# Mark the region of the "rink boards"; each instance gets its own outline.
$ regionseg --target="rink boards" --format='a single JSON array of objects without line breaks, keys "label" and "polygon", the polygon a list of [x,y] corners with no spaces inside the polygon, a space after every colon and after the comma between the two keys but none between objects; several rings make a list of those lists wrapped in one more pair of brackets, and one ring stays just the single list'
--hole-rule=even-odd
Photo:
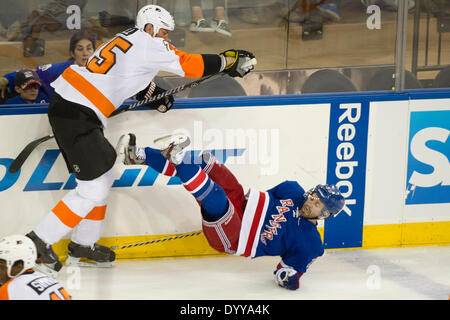
[{"label": "rink boards", "polygon": [[[306,190],[320,183],[336,183],[346,198],[346,205],[343,211],[319,226],[326,248],[388,247],[450,243],[450,90],[423,90],[401,94],[387,93],[363,93],[341,94],[178,99],[173,109],[165,114],[147,110],[132,111],[110,119],[105,134],[114,146],[122,133],[135,132],[139,146],[153,146],[153,138],[176,132],[188,133],[192,141],[189,151],[193,155],[205,150],[211,151],[233,171],[247,191],[249,187],[266,190],[285,180],[297,180]],[[198,206],[176,178],[165,177],[146,166],[125,166],[117,163],[114,168],[116,177],[110,196],[101,243],[120,246],[146,240],[151,243],[117,251],[118,258],[132,258],[213,254],[201,232],[201,220]],[[2,137],[0,152],[0,194],[1,212],[0,235],[28,232],[47,214],[66,192],[76,186],[74,177],[69,175],[54,139],[44,143],[35,150],[17,174],[6,172],[12,161],[27,143],[50,133],[45,106],[0,108],[0,130]],[[62,240],[55,248],[63,255],[68,240]]]}]

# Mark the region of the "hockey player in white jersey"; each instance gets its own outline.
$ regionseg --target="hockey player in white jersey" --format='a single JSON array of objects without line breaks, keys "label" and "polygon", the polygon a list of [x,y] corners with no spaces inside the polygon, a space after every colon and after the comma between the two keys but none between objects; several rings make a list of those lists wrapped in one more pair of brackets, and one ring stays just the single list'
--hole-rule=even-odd
[{"label": "hockey player in white jersey", "polygon": [[28,237],[21,235],[13,235],[0,239],[0,300],[71,300],[71,297],[64,287],[54,279],[33,269],[37,256],[36,248],[34,244]]},{"label": "hockey player in white jersey", "polygon": [[[138,12],[136,27],[123,31],[107,42],[100,46],[84,67],[72,65],[52,84],[56,93],[49,106],[48,117],[57,143],[65,160],[69,172],[75,174],[77,186],[63,197],[39,224],[28,235],[36,244],[40,262],[51,271],[59,271],[62,265],[51,246],[72,230],[72,236],[67,263],[79,263],[81,259],[86,258],[97,265],[111,266],[116,258],[113,251],[96,243],[99,239],[102,222],[105,216],[108,194],[114,180],[112,170],[116,157],[115,149],[104,136],[103,129],[106,125],[108,117],[129,98],[139,93],[145,96],[152,92],[157,95],[158,90],[153,90],[151,83],[155,75],[161,70],[185,77],[197,78],[222,72],[234,77],[242,77],[254,68],[248,63],[254,60],[254,54],[243,50],[228,50],[218,54],[190,54],[177,50],[168,41],[169,32],[174,29],[174,21],[170,13],[160,6],[149,5],[144,7]],[[173,98],[164,98],[155,102],[151,107],[165,105],[167,111],[173,105]]]}]

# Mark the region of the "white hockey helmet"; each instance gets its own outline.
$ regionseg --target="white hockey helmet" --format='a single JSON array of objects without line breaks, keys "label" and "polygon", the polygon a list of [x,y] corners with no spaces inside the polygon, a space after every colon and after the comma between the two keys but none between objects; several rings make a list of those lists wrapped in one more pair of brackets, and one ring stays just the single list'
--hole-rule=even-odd
[{"label": "white hockey helmet", "polygon": [[[31,239],[26,236],[22,235],[11,235],[0,239],[0,259],[6,260],[7,270],[7,274],[9,278],[13,278],[18,276],[28,269],[34,267],[36,262],[37,256],[37,251],[35,245]],[[17,261],[22,261],[24,266],[22,271],[15,276],[11,276],[11,270],[13,266]]]},{"label": "white hockey helmet", "polygon": [[145,27],[149,23],[153,25],[153,32],[154,30],[153,37],[157,34],[161,28],[166,29],[170,31],[173,31],[175,27],[175,22],[171,14],[165,9],[160,6],[156,5],[148,5],[141,8],[137,14],[136,23],[137,28],[144,31]]}]

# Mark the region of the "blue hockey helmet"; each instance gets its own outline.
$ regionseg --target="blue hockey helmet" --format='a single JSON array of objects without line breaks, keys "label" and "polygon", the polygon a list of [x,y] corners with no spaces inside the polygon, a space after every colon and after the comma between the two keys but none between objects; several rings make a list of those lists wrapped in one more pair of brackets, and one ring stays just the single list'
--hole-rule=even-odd
[{"label": "blue hockey helmet", "polygon": [[345,203],[345,199],[342,195],[337,187],[333,184],[327,184],[323,185],[319,184],[313,190],[317,195],[324,205],[325,207],[322,212],[321,217],[331,212],[331,215],[335,215],[339,213],[343,208]]}]

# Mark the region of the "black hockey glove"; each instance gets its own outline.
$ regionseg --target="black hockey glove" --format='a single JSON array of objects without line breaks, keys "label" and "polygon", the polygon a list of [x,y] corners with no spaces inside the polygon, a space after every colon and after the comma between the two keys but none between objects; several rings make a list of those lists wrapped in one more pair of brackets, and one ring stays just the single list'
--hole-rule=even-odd
[{"label": "black hockey glove", "polygon": [[[173,94],[169,96],[165,97],[155,101],[154,101],[144,105],[154,109],[155,109],[162,113],[164,113],[171,109],[174,103],[174,99]],[[167,91],[159,87],[152,81],[147,87],[136,95],[136,99],[139,100],[149,99],[160,94]]]},{"label": "black hockey glove", "polygon": [[232,77],[243,77],[252,70],[254,69],[254,65],[256,64],[256,60],[254,54],[250,52],[243,50],[239,50],[231,49],[220,53],[221,56],[234,58],[234,62],[223,70],[224,73],[226,73]]}]

